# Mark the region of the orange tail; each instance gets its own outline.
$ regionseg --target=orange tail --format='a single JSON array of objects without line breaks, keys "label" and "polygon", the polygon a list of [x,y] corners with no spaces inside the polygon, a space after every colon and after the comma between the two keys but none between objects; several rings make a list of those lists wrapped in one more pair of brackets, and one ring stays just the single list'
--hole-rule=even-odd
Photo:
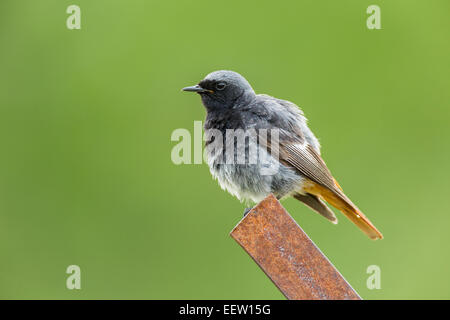
[{"label": "orange tail", "polygon": [[375,240],[384,238],[383,236],[377,229],[361,211],[345,196],[343,192],[340,192],[340,186],[336,183],[339,192],[336,192],[316,183],[312,181],[308,181],[304,184],[303,188],[305,192],[318,196],[339,210],[348,218],[362,231],[372,239]]}]

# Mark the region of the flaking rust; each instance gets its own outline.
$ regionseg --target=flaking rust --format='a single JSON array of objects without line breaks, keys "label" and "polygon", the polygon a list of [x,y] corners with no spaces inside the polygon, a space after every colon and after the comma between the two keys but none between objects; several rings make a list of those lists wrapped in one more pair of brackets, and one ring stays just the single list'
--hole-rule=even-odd
[{"label": "flaking rust", "polygon": [[323,254],[273,195],[269,195],[249,212],[231,232],[230,234],[254,260],[284,295],[287,299],[298,300],[361,300],[359,296],[327,258]]}]

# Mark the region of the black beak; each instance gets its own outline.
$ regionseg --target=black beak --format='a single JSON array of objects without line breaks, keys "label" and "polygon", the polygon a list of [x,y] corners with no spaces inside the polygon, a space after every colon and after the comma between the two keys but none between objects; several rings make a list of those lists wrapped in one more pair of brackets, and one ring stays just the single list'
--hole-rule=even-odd
[{"label": "black beak", "polygon": [[213,91],[202,88],[200,85],[195,85],[195,86],[186,87],[181,90],[184,91],[191,92],[204,93],[208,92],[210,93]]}]

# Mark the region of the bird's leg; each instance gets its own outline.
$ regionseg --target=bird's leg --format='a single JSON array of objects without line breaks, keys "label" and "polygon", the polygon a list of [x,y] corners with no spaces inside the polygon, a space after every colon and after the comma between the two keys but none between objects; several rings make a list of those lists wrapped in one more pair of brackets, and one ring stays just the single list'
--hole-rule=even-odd
[{"label": "bird's leg", "polygon": [[244,210],[243,217],[245,217],[252,208],[247,208]]}]

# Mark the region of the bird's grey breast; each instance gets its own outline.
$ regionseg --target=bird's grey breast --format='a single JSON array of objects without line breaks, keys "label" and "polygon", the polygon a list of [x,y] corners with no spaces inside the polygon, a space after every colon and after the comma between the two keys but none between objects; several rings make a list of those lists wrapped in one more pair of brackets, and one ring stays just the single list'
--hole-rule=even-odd
[{"label": "bird's grey breast", "polygon": [[[258,140],[259,130],[289,130],[287,121],[276,114],[283,111],[283,106],[276,106],[276,100],[263,97],[261,100],[257,100],[253,103],[225,113],[208,113],[205,123],[205,144],[209,167],[213,177],[217,179],[221,187],[242,201],[248,201],[259,202],[269,194],[273,193],[280,198],[287,195],[300,186],[303,177],[294,170],[280,163],[278,158],[273,156]],[[291,120],[295,121],[295,110]],[[283,116],[289,118],[289,113]]]}]

